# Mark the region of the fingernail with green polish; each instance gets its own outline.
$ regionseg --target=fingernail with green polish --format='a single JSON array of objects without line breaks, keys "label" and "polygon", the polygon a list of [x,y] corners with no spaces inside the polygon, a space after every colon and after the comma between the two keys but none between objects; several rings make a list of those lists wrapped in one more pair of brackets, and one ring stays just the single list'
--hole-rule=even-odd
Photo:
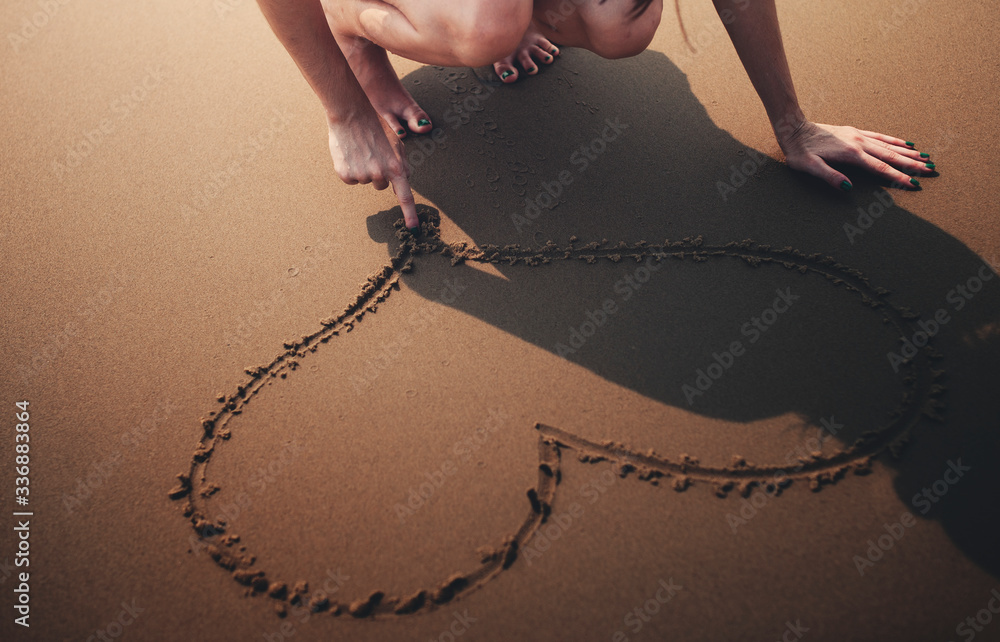
[{"label": "fingernail with green polish", "polygon": [[906,141],[905,144],[910,147],[913,148],[915,145],[915,143],[910,141]]},{"label": "fingernail with green polish", "polygon": [[430,125],[430,122],[426,119],[421,119],[417,122],[418,127],[424,127]]},{"label": "fingernail with green polish", "polygon": [[919,155],[923,158],[929,158],[929,155],[930,154],[921,152]]},{"label": "fingernail with green polish", "polygon": [[911,178],[909,182],[915,187],[920,187],[920,184],[918,180],[914,178]]},{"label": "fingernail with green polish", "polygon": [[852,188],[852,185],[846,180],[842,182],[840,186],[842,190],[846,192],[850,192]]},{"label": "fingernail with green polish", "polygon": [[419,224],[418,226],[410,227],[409,226],[408,230],[413,236],[417,236],[420,230]]},{"label": "fingernail with green polish", "polygon": [[936,168],[936,167],[935,163],[925,163],[925,167],[932,170]]},{"label": "fingernail with green polish", "polygon": [[506,71],[502,72],[500,76],[502,80],[503,80],[510,76],[513,72],[509,70],[504,70]]}]

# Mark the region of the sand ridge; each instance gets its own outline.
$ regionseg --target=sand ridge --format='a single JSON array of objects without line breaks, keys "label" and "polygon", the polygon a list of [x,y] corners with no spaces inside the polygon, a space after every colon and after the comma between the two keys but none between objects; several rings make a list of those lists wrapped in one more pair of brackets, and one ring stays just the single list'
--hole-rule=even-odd
[{"label": "sand ridge", "polygon": [[247,379],[232,394],[216,399],[221,405],[200,420],[203,432],[186,473],[178,474],[178,483],[169,493],[171,499],[184,500],[183,513],[194,528],[198,544],[245,589],[246,595],[268,595],[280,617],[287,615],[286,604],[305,604],[314,612],[346,613],[356,618],[385,618],[432,611],[480,588],[514,564],[521,550],[549,517],[562,476],[562,450],[576,450],[580,463],[616,462],[616,472],[623,478],[634,472],[637,478],[658,486],[660,479],[671,478],[674,491],[685,491],[693,482],[709,482],[722,499],[735,489],[745,498],[757,486],[776,494],[796,480],[807,481],[814,492],[852,472],[861,476],[870,471],[872,459],[887,451],[897,457],[923,417],[941,421],[944,371],[936,367],[942,356],[929,342],[905,362],[904,393],[885,423],[862,434],[853,444],[826,457],[817,451],[794,467],[752,463],[735,453],[729,466],[702,465],[696,456],[683,455],[675,461],[658,454],[610,441],[596,443],[557,427],[537,424],[539,461],[537,485],[526,492],[530,509],[518,529],[494,546],[480,547],[480,565],[471,572],[447,574],[444,581],[406,596],[387,596],[380,589],[344,605],[319,592],[311,593],[304,580],[290,585],[265,573],[237,534],[228,532],[225,520],[209,521],[202,500],[216,493],[221,487],[207,478],[212,453],[233,436],[228,424],[265,388],[298,368],[301,360],[335,338],[348,333],[397,289],[402,275],[413,270],[417,262],[443,256],[454,266],[466,261],[537,267],[557,261],[637,261],[737,259],[752,267],[771,262],[801,274],[816,273],[856,294],[860,303],[879,313],[883,323],[890,324],[902,341],[913,333],[918,315],[890,301],[888,291],[872,285],[862,272],[821,254],[806,254],[791,247],[775,248],[746,239],[715,246],[698,237],[653,244],[643,241],[610,243],[606,241],[582,243],[574,236],[566,247],[551,241],[536,249],[515,245],[471,247],[465,243],[449,244],[440,238],[438,212],[421,205],[421,230],[415,237],[398,220],[394,227],[400,246],[389,262],[365,280],[354,300],[339,315],[321,320],[321,329],[298,340],[285,342],[283,351],[267,364],[246,368]]}]

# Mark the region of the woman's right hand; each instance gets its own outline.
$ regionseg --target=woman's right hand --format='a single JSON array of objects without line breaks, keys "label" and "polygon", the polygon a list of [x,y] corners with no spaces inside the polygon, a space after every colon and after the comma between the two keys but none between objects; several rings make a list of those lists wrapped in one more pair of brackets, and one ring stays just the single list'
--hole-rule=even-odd
[{"label": "woman's right hand", "polygon": [[361,113],[338,119],[328,119],[330,150],[336,173],[348,185],[371,183],[378,190],[383,190],[391,184],[402,210],[406,226],[412,230],[419,226],[414,199],[409,183],[410,168],[405,161],[405,147],[400,139],[369,105],[367,110],[361,109]]}]

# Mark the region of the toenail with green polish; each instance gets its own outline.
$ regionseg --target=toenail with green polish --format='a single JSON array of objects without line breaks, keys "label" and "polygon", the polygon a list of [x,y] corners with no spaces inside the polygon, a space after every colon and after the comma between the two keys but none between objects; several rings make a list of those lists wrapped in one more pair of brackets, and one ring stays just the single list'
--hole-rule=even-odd
[{"label": "toenail with green polish", "polygon": [[406,134],[405,130],[401,128],[402,129],[397,130],[397,135],[402,136]]},{"label": "toenail with green polish", "polygon": [[551,53],[554,54],[558,53],[558,49],[555,47],[554,46],[551,50]]},{"label": "toenail with green polish", "polygon": [[920,184],[918,180],[914,178],[911,178],[909,182],[915,187],[920,187]]},{"label": "toenail with green polish", "polygon": [[850,192],[852,188],[852,185],[846,180],[842,182],[840,186],[842,190],[846,192]]},{"label": "toenail with green polish", "polygon": [[513,72],[509,70],[504,70],[506,71],[502,72],[500,76],[502,80],[503,80],[512,75],[514,73]]},{"label": "toenail with green polish", "polygon": [[419,119],[417,123],[418,127],[424,127],[430,125],[430,124],[429,120],[425,119]]},{"label": "toenail with green polish", "polygon": [[538,70],[536,69],[538,68],[532,67],[525,70],[529,73],[534,73]]},{"label": "toenail with green polish", "polygon": [[929,158],[929,155],[930,154],[921,152],[920,154],[919,154],[921,158]]},{"label": "toenail with green polish", "polygon": [[925,163],[925,167],[932,170],[936,168],[936,167],[935,163]]},{"label": "toenail with green polish", "polygon": [[915,143],[910,141],[906,141],[905,144],[907,146],[911,147],[911,148],[915,146]]},{"label": "toenail with green polish", "polygon": [[552,60],[552,56],[550,55],[546,55],[545,60],[547,62]]}]

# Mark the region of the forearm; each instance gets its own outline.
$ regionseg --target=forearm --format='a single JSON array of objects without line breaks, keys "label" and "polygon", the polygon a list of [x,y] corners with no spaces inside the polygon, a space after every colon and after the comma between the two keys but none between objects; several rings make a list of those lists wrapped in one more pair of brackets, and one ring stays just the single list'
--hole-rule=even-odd
[{"label": "forearm", "polygon": [[765,108],[779,142],[792,135],[806,120],[799,106],[783,46],[774,0],[713,0],[716,9],[725,24],[731,40],[748,75]]},{"label": "forearm", "polygon": [[372,109],[368,100],[331,32],[320,0],[258,0],[258,4],[276,36],[284,46],[323,105],[329,120],[338,121],[349,119],[358,109]]}]

